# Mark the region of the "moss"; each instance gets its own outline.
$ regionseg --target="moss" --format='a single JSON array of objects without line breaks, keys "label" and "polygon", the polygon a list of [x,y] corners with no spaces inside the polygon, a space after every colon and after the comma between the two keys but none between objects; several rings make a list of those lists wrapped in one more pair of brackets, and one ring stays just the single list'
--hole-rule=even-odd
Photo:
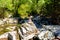
[{"label": "moss", "polygon": [[8,27],[18,26],[15,24],[5,24],[3,25],[4,26],[0,25],[0,29],[3,29],[1,30],[0,31],[0,35],[10,31],[12,30],[6,29]]},{"label": "moss", "polygon": [[2,29],[4,30],[0,31],[0,35],[10,31],[11,30],[6,29]]}]

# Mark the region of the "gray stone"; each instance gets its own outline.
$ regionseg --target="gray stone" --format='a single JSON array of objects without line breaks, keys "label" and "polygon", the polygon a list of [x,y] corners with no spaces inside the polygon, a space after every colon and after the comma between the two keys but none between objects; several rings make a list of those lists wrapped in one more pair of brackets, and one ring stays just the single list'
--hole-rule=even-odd
[{"label": "gray stone", "polygon": [[53,33],[47,30],[48,31],[44,31],[40,32],[39,36],[38,34],[39,39],[47,40],[50,39],[50,40],[53,39],[54,35],[53,37]]}]

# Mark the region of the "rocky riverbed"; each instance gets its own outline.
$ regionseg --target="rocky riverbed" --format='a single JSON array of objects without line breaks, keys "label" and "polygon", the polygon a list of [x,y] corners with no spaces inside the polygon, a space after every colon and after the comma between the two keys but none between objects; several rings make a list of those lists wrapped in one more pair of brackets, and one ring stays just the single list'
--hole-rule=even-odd
[{"label": "rocky riverbed", "polygon": [[[60,36],[60,26],[58,25],[48,25],[40,24],[39,20],[35,19],[37,20],[30,21],[30,24],[29,22],[24,24],[25,27],[28,27],[26,26],[31,27],[31,26],[37,28],[38,30],[36,31],[40,31],[36,34],[38,34],[37,37],[41,40],[52,40],[57,36],[60,40],[59,36],[60,38],[59,34]],[[33,23],[34,24],[31,23],[32,21]],[[36,25],[34,26],[31,25]],[[33,27],[33,29],[34,29],[34,28]],[[29,28],[29,30],[30,30],[30,29]]]},{"label": "rocky riverbed", "polygon": [[[48,21],[45,20],[45,21],[44,20],[42,21],[43,22],[43,24],[41,23],[41,21],[39,17],[36,18],[34,20],[27,20],[27,21],[25,20],[25,23],[23,23],[21,25],[20,24],[18,30],[19,39],[21,39],[21,40],[31,40],[32,39],[32,40],[54,40],[57,39],[60,40],[60,25],[44,25],[45,22],[48,24]],[[9,38],[13,40],[14,37],[14,40],[16,40],[16,38],[15,38],[16,36],[13,36],[13,33],[15,33],[13,32],[15,28],[18,26],[14,25],[13,24],[17,24],[17,20],[14,19],[14,18],[10,18],[10,19],[3,19],[3,20],[0,20],[1,22],[0,25],[2,25],[0,29],[0,34],[2,32],[2,30],[5,30],[5,28],[7,29],[12,30],[11,32],[13,32],[13,33],[11,33],[9,34],[10,31],[7,34],[2,34],[2,35],[0,35],[0,38],[2,38],[3,35],[5,37],[4,35],[11,35],[12,36],[12,38],[9,37]],[[4,29],[2,29],[4,27],[4,24],[9,24],[10,27],[7,26],[7,27],[4,28]],[[12,24],[12,26],[10,24]],[[13,27],[13,26],[15,26]],[[8,38],[8,36],[7,37]],[[15,35],[16,35],[16,34]]]}]

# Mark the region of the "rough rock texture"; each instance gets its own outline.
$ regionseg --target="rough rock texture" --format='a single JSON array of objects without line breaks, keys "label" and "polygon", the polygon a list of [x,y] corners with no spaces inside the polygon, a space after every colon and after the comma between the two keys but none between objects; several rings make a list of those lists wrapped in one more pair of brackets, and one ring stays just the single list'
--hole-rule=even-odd
[{"label": "rough rock texture", "polygon": [[[15,34],[16,36],[15,32],[14,32],[17,26],[15,25],[18,23],[17,19],[13,18],[3,18],[5,19],[0,19],[0,40],[9,40],[9,38],[12,39],[12,40],[16,40],[17,35],[16,37]],[[9,37],[11,36],[11,38]],[[9,35],[10,33],[10,36]]]},{"label": "rough rock texture", "polygon": [[41,31],[38,36],[39,38],[39,39],[43,40],[41,39],[45,40],[46,38],[46,40],[50,39],[50,40],[54,38],[54,37],[53,33],[47,30],[43,31]]},{"label": "rough rock texture", "polygon": [[5,19],[0,19],[0,25],[9,24],[14,24],[18,23],[17,19],[13,18],[3,18]]},{"label": "rough rock texture", "polygon": [[35,35],[39,33],[37,32],[39,32],[34,23],[30,20],[28,23],[26,23],[22,24],[19,30],[19,33],[22,38],[24,39],[22,40],[27,40],[31,39],[35,36],[37,36]]},{"label": "rough rock texture", "polygon": [[0,40],[18,40],[16,39],[17,35],[16,37],[17,34],[16,31],[11,31],[13,32],[8,32],[4,34],[0,35]]}]

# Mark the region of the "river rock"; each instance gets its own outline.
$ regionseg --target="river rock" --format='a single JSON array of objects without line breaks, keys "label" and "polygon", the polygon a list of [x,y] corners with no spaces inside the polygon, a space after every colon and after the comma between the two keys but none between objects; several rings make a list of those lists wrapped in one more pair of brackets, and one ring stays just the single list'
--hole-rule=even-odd
[{"label": "river rock", "polygon": [[40,32],[39,36],[38,34],[39,39],[43,40],[41,39],[46,40],[51,39],[49,40],[53,39],[54,35],[53,37],[53,33],[47,30],[48,31],[44,31]]}]

